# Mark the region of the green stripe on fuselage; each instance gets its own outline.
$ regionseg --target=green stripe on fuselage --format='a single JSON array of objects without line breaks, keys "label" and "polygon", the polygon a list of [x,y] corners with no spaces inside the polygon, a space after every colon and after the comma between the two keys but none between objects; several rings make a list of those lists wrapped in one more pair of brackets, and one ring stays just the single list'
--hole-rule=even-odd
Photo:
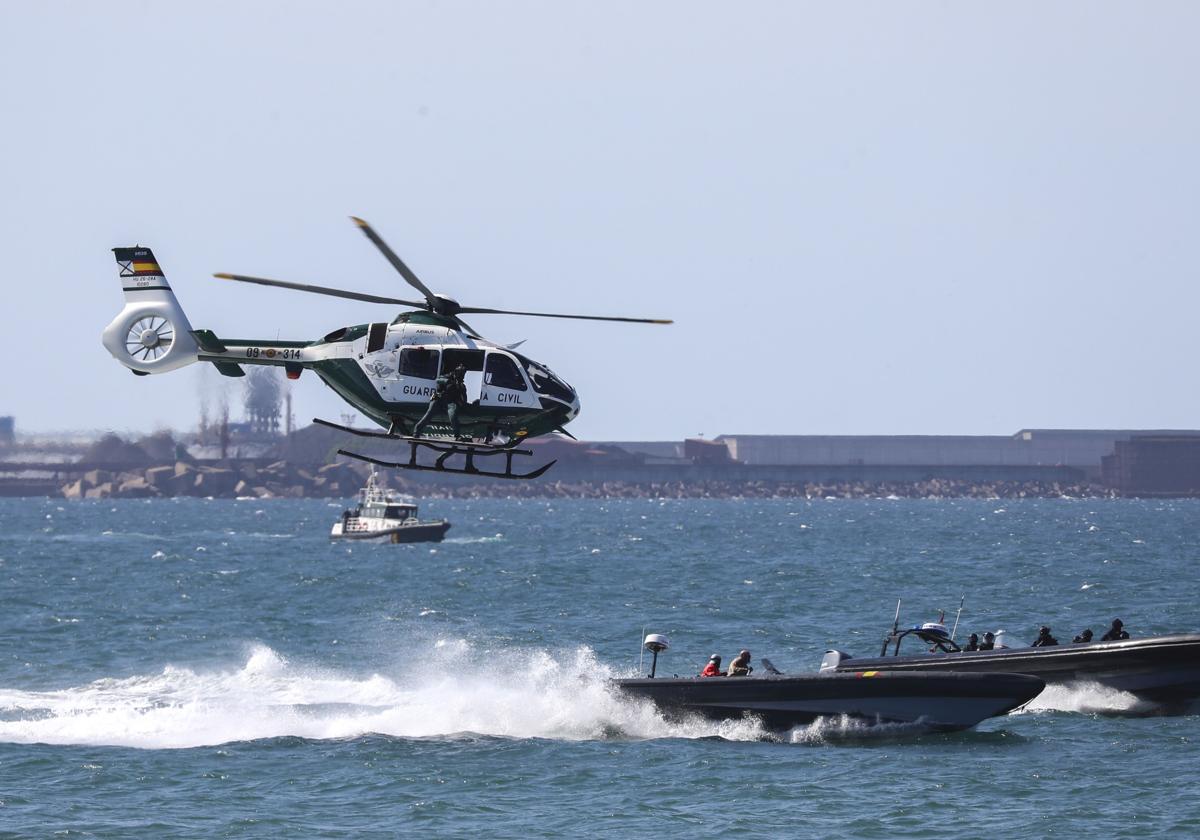
[{"label": "green stripe on fuselage", "polygon": [[302,348],[312,346],[315,342],[289,340],[251,339],[237,339],[221,338],[220,341],[227,346],[232,345],[264,347],[277,348]]}]

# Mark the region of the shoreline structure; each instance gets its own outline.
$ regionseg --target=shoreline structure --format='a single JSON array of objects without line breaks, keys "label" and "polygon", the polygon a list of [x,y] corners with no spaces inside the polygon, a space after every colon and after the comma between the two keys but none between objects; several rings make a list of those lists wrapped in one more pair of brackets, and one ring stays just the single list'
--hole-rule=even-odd
[{"label": "shoreline structure", "polygon": [[[554,436],[524,442],[530,467],[556,461],[551,473],[530,482],[386,470],[387,484],[402,491],[429,498],[497,497],[540,498],[1023,498],[1200,497],[1200,431],[1023,430],[1012,436],[727,436],[671,442],[591,443]],[[285,436],[185,445],[164,432],[131,443],[111,434],[75,449],[14,445],[0,448],[0,495],[88,499],[192,496],[226,498],[348,498],[366,481],[367,465],[336,455],[350,436],[325,427],[310,426]],[[356,449],[378,457],[405,461],[408,448],[393,441],[357,441]]]}]

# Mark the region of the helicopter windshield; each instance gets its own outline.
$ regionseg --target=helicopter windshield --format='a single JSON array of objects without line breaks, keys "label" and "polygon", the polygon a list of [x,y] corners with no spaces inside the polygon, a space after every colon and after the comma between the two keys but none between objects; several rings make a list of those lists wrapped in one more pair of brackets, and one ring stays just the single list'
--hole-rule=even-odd
[{"label": "helicopter windshield", "polygon": [[576,398],[574,392],[548,368],[519,354],[513,354],[527,371],[536,391],[542,394],[570,403]]}]

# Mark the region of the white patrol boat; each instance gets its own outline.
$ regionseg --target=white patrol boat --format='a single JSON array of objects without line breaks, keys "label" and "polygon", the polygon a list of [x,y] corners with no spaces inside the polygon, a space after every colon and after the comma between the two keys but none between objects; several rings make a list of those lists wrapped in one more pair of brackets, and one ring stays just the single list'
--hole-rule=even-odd
[{"label": "white patrol boat", "polygon": [[378,539],[398,543],[431,541],[440,542],[451,524],[444,520],[420,521],[417,517],[417,506],[412,499],[378,484],[376,471],[372,469],[365,486],[358,494],[358,501],[353,510],[346,510],[331,529],[331,539]]}]

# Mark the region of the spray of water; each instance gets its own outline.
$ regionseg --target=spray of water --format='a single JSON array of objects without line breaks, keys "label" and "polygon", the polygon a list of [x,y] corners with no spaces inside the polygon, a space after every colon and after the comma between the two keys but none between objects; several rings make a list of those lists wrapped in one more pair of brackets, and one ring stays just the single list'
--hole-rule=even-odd
[{"label": "spray of water", "polygon": [[1093,682],[1074,683],[1049,685],[1017,714],[1023,713],[1057,711],[1089,714],[1144,715],[1154,714],[1158,709],[1156,704],[1140,699],[1136,695]]},{"label": "spray of water", "polygon": [[845,715],[820,718],[808,725],[794,728],[788,735],[786,739],[789,743],[810,745],[843,742],[878,741],[915,736],[928,733],[930,729],[929,725],[919,722],[903,723],[873,722]]},{"label": "spray of water", "polygon": [[284,736],[337,740],[372,733],[400,737],[442,737],[471,733],[502,737],[573,740],[718,737],[735,740],[757,740],[766,736],[756,722],[666,721],[649,702],[622,697],[607,683],[612,674],[586,647],[558,656],[539,650],[480,651],[464,640],[443,640],[413,655],[422,664],[420,673],[358,675],[289,662],[267,646],[255,646],[235,669],[204,671],[171,665],[154,674],[101,680],[60,690],[36,692],[0,688],[0,742],[111,745],[156,749],[191,747]]}]

